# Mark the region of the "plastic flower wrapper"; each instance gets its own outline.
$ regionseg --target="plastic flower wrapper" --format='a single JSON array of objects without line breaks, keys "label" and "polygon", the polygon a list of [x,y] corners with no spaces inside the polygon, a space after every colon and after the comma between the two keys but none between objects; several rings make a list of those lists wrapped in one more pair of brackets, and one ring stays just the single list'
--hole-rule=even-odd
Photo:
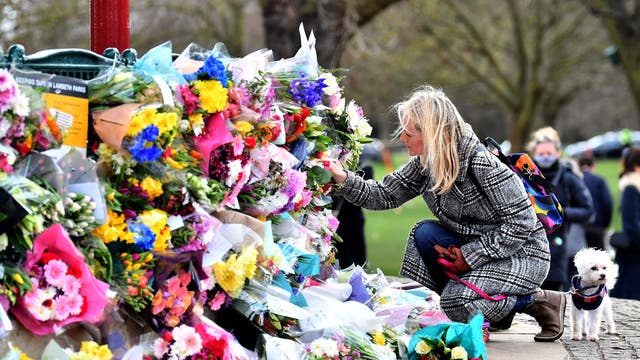
[{"label": "plastic flower wrapper", "polygon": [[[172,46],[170,40],[151,49],[136,61],[133,66],[133,70],[147,82],[155,81],[163,86],[183,84],[187,83],[181,73],[177,71],[173,64],[172,53]],[[165,91],[171,91],[168,87]],[[164,102],[167,103],[167,98]]]},{"label": "plastic flower wrapper", "polygon": [[62,134],[53,117],[46,110],[42,96],[43,92],[27,86],[18,85],[9,71],[5,69],[0,69],[0,126],[0,142],[17,150],[19,155],[23,157],[33,151],[42,151],[59,147],[62,141]]},{"label": "plastic flower wrapper", "polygon": [[120,241],[107,244],[109,250],[112,258],[113,267],[112,274],[109,281],[113,288],[117,292],[120,301],[129,306],[134,312],[139,313],[143,312],[151,303],[154,292],[152,287],[154,276],[154,271],[156,260],[152,252],[142,250],[134,245],[130,245]]},{"label": "plastic flower wrapper", "polygon": [[[37,183],[26,178],[12,175],[0,182],[0,187],[9,194],[13,201],[8,203],[15,205],[13,211],[9,207],[3,208],[3,212],[6,211],[5,215],[10,216],[9,211],[19,215],[16,219],[22,219],[15,223],[11,224],[12,226],[5,229],[6,238],[3,240],[10,240],[7,244],[14,254],[24,254],[26,250],[31,249],[33,238],[38,234],[43,231],[45,227],[59,221],[61,215],[65,213],[60,198],[55,192],[42,187],[41,185],[47,186],[44,182]],[[0,243],[5,242],[0,238]]]},{"label": "plastic flower wrapper", "polygon": [[224,199],[228,191],[227,187],[219,181],[188,173],[186,176],[186,185],[189,192],[193,197],[195,202],[208,212],[211,213],[218,209],[220,204]]},{"label": "plastic flower wrapper", "polygon": [[228,332],[210,320],[204,317],[199,317],[196,324],[192,326],[184,324],[174,328],[171,331],[167,330],[162,333],[160,337],[156,339],[153,345],[153,354],[156,359],[174,359],[187,360],[206,359],[235,360],[245,360],[249,359],[249,354],[235,339],[232,334]]},{"label": "plastic flower wrapper", "polygon": [[[212,276],[208,281],[202,284],[204,289],[208,290],[209,299],[215,296],[219,289],[223,290],[228,297],[235,297],[239,294],[247,279],[251,279],[255,274],[257,266],[258,250],[263,245],[263,240],[254,229],[264,234],[264,224],[247,215],[230,211],[222,212],[229,215],[226,219],[217,215],[223,223],[216,231],[213,238],[207,245],[207,250],[204,254],[202,264]],[[223,300],[220,296],[217,300]]]},{"label": "plastic flower wrapper", "polygon": [[309,204],[310,198],[304,198],[302,194],[306,184],[306,173],[298,171],[274,161],[269,161],[269,177],[258,178],[245,184],[238,197],[242,211],[247,213],[260,219],[264,219],[272,217],[284,212],[296,210]]},{"label": "plastic flower wrapper", "polygon": [[325,208],[313,211],[307,211],[297,215],[296,219],[306,230],[309,235],[310,244],[308,248],[318,254],[322,260],[330,258],[333,250],[332,242],[334,238],[339,238],[336,232],[339,222],[330,209]]},{"label": "plastic flower wrapper", "polygon": [[271,336],[267,334],[262,334],[264,346],[264,354],[266,359],[274,359],[278,358],[287,359],[303,359],[305,355],[306,351],[305,347],[297,341]]},{"label": "plastic flower wrapper", "polygon": [[8,351],[1,359],[2,360],[32,360],[32,358],[27,355],[27,353],[22,351],[18,346],[12,346],[9,342]]},{"label": "plastic flower wrapper", "polygon": [[[270,50],[263,53],[264,52],[258,51],[230,64],[228,69],[233,72],[233,80],[234,86],[229,89],[228,117],[236,121],[248,121],[253,123],[269,121],[272,114],[272,107],[276,101],[274,88],[270,77],[265,75],[264,68],[264,63],[271,54]],[[279,129],[274,129],[274,132],[279,132]],[[278,136],[273,137],[274,141]]]},{"label": "plastic flower wrapper", "polygon": [[396,355],[391,348],[383,346],[373,343],[371,338],[364,332],[354,327],[346,326],[325,330],[323,336],[316,339],[306,345],[307,359],[358,359],[389,360],[396,359]]},{"label": "plastic flower wrapper", "polygon": [[28,155],[16,163],[14,167],[14,174],[27,178],[31,178],[38,177],[48,184],[55,193],[62,195],[66,194],[66,180],[64,177],[64,173],[54,158],[50,157],[45,153],[35,153],[35,152]]},{"label": "plastic flower wrapper", "polygon": [[92,110],[96,110],[110,106],[133,103],[149,103],[158,101],[162,101],[162,94],[156,82],[151,78],[146,78],[137,74],[131,68],[114,66],[104,73],[88,82],[88,87],[89,103]]},{"label": "plastic flower wrapper", "polygon": [[64,348],[57,343],[53,338],[47,345],[43,351],[41,359],[46,360],[46,359],[67,360],[110,360],[114,358],[113,354],[107,345],[101,345],[93,341],[82,341],[80,347],[77,351],[70,348]]},{"label": "plastic flower wrapper", "polygon": [[106,294],[108,288],[107,284],[95,278],[81,253],[74,246],[69,237],[60,224],[55,224],[44,231],[35,239],[33,251],[28,251],[24,268],[30,277],[33,289],[20,297],[11,310],[25,328],[38,335],[45,335],[56,331],[66,325],[74,322],[83,321],[94,323],[102,320],[104,307],[109,303]]},{"label": "plastic flower wrapper", "polygon": [[434,358],[441,359],[461,360],[474,359],[487,359],[486,348],[483,338],[483,334],[482,327],[484,319],[482,314],[476,314],[467,324],[455,322],[448,322],[430,326],[420,330],[413,335],[409,344],[407,356],[409,360],[420,359],[430,359]]},{"label": "plastic flower wrapper", "polygon": [[[271,62],[267,66],[267,71],[278,75],[283,78],[288,79],[292,78],[301,71],[309,74],[315,78],[319,69],[315,47],[315,37],[312,31],[307,39],[307,37],[302,22],[299,26],[299,32],[301,43],[301,47],[296,53],[294,57]],[[285,76],[288,74],[290,75],[289,77]]]},{"label": "plastic flower wrapper", "polygon": [[[65,209],[68,209],[65,219],[72,220],[75,224],[75,231],[80,235],[75,235],[71,232],[70,227],[65,226],[70,232],[72,236],[80,236],[94,229],[99,224],[106,222],[106,205],[103,188],[98,177],[96,169],[96,163],[86,158],[81,152],[77,151],[71,150],[60,159],[57,162],[65,177],[65,196],[63,196],[65,203]],[[79,230],[81,227],[83,231]]]},{"label": "plastic flower wrapper", "polygon": [[302,333],[299,322],[314,315],[306,309],[289,302],[289,293],[282,289],[274,285],[268,285],[262,284],[254,280],[250,280],[238,297],[232,302],[232,307],[246,317],[267,334],[283,338],[291,339],[298,338]]},{"label": "plastic flower wrapper", "polygon": [[223,163],[226,157],[222,160],[218,160],[218,157],[228,154],[230,156],[236,157],[241,154],[243,149],[236,146],[230,149],[224,151],[216,149],[224,145],[234,143],[234,136],[231,131],[232,127],[222,115],[218,114],[207,119],[202,134],[194,139],[194,147],[203,157],[201,165],[205,175],[223,181],[227,179],[220,179],[220,172],[218,163]]}]

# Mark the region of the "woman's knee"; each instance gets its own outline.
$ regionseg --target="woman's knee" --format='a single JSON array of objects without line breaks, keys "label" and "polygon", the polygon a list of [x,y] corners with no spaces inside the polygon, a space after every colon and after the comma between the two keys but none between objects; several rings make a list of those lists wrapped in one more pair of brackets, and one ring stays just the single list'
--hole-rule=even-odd
[{"label": "woman's knee", "polygon": [[425,261],[431,262],[435,262],[437,255],[434,249],[434,245],[437,244],[446,247],[453,245],[459,246],[462,244],[458,239],[456,234],[434,221],[423,221],[415,226],[414,231],[414,240],[418,251]]},{"label": "woman's knee", "polygon": [[464,300],[463,301],[464,297],[460,296],[460,293],[455,294],[452,292],[446,291],[446,287],[441,295],[440,300],[440,304],[443,311],[451,320],[461,322],[467,322],[469,315],[466,305],[470,300]]}]

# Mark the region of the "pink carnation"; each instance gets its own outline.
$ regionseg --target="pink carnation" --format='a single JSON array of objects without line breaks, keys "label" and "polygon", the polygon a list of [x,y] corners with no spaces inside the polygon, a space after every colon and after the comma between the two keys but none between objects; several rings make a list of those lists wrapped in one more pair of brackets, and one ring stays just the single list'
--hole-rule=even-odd
[{"label": "pink carnation", "polygon": [[66,279],[66,275],[68,268],[67,264],[60,260],[51,260],[44,266],[44,270],[45,280],[51,285],[59,288],[62,287]]},{"label": "pink carnation", "polygon": [[15,81],[13,77],[8,70],[4,69],[0,69],[0,112],[4,112],[8,110],[12,107],[15,102],[18,91],[17,83]]}]

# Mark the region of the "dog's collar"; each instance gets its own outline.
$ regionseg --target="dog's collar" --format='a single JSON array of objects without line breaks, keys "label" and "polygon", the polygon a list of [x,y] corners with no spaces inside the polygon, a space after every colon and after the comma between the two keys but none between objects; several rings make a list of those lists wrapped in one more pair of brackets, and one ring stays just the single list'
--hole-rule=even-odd
[{"label": "dog's collar", "polygon": [[596,286],[581,287],[581,278],[578,274],[572,277],[571,286],[572,301],[577,308],[581,310],[593,310],[599,307],[608,291],[605,284],[598,285],[595,293],[589,295],[585,294],[585,290],[596,288]]}]

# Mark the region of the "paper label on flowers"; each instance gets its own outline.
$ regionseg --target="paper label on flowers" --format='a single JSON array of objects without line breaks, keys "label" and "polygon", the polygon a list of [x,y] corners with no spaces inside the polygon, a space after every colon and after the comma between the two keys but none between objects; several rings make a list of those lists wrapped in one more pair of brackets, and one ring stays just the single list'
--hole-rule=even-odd
[{"label": "paper label on flowers", "polygon": [[46,89],[43,97],[46,107],[63,134],[63,138],[62,147],[73,147],[80,151],[86,155],[86,151],[89,125],[88,120],[88,90],[87,83],[83,80],[67,77],[31,71],[26,71],[16,70],[13,75],[18,84],[30,86],[36,88],[42,88]]}]

